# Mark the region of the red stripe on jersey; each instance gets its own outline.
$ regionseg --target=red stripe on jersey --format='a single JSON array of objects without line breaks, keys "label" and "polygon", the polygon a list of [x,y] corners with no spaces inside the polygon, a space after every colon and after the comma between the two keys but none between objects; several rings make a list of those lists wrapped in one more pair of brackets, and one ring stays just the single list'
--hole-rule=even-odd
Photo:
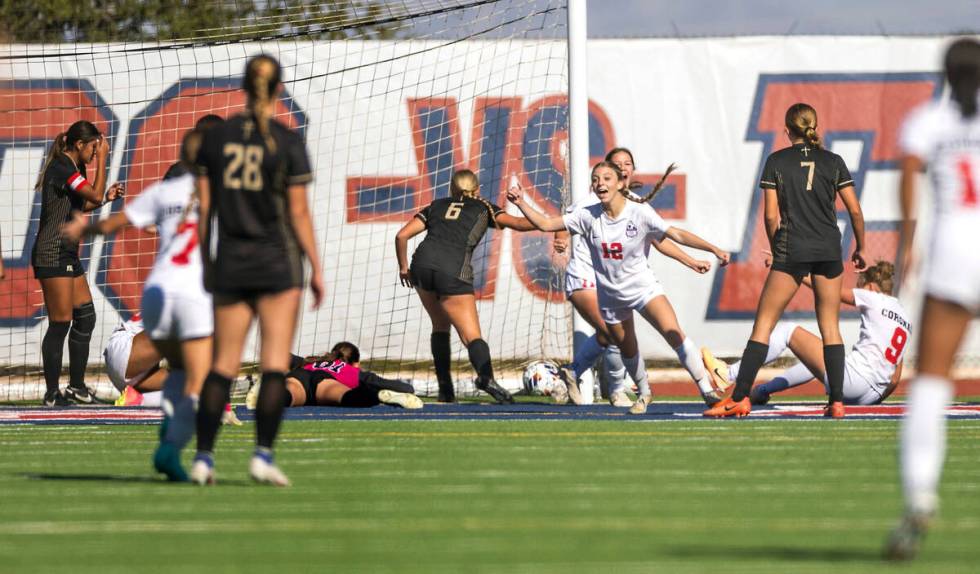
[{"label": "red stripe on jersey", "polygon": [[68,179],[68,184],[70,188],[74,191],[76,191],[88,183],[86,179],[78,172],[74,172]]}]

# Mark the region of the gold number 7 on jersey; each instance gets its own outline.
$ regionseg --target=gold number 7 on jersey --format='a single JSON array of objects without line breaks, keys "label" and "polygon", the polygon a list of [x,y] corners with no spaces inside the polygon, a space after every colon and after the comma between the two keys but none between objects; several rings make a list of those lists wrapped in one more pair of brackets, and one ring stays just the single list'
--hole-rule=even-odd
[{"label": "gold number 7 on jersey", "polygon": [[805,167],[808,168],[808,174],[807,179],[806,190],[808,191],[812,190],[812,186],[815,169],[815,161],[806,161],[801,163],[801,167]]},{"label": "gold number 7 on jersey", "polygon": [[463,202],[451,202],[448,207],[444,217],[447,220],[455,220],[459,217],[464,204]]}]

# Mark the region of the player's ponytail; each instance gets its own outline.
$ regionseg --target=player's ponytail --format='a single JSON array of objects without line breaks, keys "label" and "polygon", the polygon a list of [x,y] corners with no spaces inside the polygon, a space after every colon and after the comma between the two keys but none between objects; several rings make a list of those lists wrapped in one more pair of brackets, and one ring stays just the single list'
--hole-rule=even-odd
[{"label": "player's ponytail", "polygon": [[479,193],[479,180],[475,173],[468,169],[463,169],[455,172],[452,177],[450,187],[450,192],[453,198],[468,197],[480,201],[486,208],[489,214],[490,220],[497,229],[501,228],[496,219],[496,213],[492,204],[482,197]]},{"label": "player's ponytail", "polygon": [[653,199],[656,195],[662,189],[671,173],[676,170],[677,166],[672,162],[665,171],[657,183],[650,192],[643,196],[638,197],[631,194],[627,195],[628,198],[639,203],[646,203]]},{"label": "player's ponytail", "polygon": [[951,97],[957,103],[964,118],[971,118],[977,114],[978,109],[978,91],[980,91],[980,43],[971,38],[962,38],[952,43],[946,52],[944,64],[946,76],[951,88]]},{"label": "player's ponytail", "polygon": [[271,134],[269,125],[274,111],[273,100],[276,90],[281,82],[281,68],[277,60],[267,54],[261,54],[250,59],[246,65],[245,77],[243,83],[243,88],[249,98],[248,106],[255,118],[258,131],[262,136],[269,151],[275,153],[277,144]]},{"label": "player's ponytail", "polygon": [[55,138],[47,153],[41,170],[33,190],[39,191],[43,183],[46,171],[55,157],[62,153],[67,149],[65,144],[66,136],[65,132],[60,132]]},{"label": "player's ponytail", "polygon": [[807,144],[816,148],[822,147],[822,142],[817,130],[817,113],[813,107],[805,103],[796,103],[787,110],[785,117],[785,127],[793,138],[801,138],[805,140]]}]

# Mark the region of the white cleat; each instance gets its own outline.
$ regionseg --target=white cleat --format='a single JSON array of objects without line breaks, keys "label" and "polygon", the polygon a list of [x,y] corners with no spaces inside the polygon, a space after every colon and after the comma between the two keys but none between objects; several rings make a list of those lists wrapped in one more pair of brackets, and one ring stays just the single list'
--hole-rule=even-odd
[{"label": "white cleat", "polygon": [[192,483],[202,486],[214,485],[215,481],[214,467],[203,460],[195,460],[192,465],[189,475],[189,478]]},{"label": "white cleat", "polygon": [[573,369],[567,366],[563,366],[559,368],[559,372],[564,383],[565,381],[569,401],[577,405],[582,405],[582,398],[579,386],[579,382]]},{"label": "white cleat", "polygon": [[222,415],[221,423],[222,425],[243,426],[243,422],[238,418],[233,408],[226,408]]},{"label": "white cleat", "polygon": [[407,409],[423,409],[423,401],[415,395],[410,393],[402,393],[387,389],[383,389],[378,392],[378,398],[381,403],[397,406]]},{"label": "white cleat", "polygon": [[245,405],[247,409],[252,410],[256,409],[261,383],[261,381],[255,381],[250,387],[247,392],[245,399]]},{"label": "white cleat", "polygon": [[260,456],[253,456],[250,462],[249,468],[252,479],[257,483],[283,487],[291,485],[289,480],[283,472],[273,463],[268,462]]},{"label": "white cleat", "polygon": [[628,408],[633,405],[633,401],[629,397],[625,391],[620,390],[612,393],[610,396],[609,401],[612,406],[619,408]]},{"label": "white cleat", "polygon": [[632,405],[629,410],[630,414],[638,415],[645,414],[651,399],[651,395],[640,395],[637,399]]}]

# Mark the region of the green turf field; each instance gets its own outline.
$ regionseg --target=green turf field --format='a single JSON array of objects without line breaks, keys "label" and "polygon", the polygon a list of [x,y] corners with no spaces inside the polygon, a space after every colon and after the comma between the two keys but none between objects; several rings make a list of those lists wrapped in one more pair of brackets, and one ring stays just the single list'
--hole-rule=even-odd
[{"label": "green turf field", "polygon": [[943,483],[943,513],[917,564],[897,570],[878,561],[879,546],[900,510],[895,451],[896,421],[699,421],[685,422],[474,422],[470,421],[286,422],[278,450],[279,462],[295,483],[289,490],[254,486],[247,480],[246,463],[251,450],[252,426],[223,430],[217,462],[219,485],[210,489],[159,482],[149,470],[149,455],[155,443],[155,426],[0,426],[0,572],[272,572],[897,572],[976,572],[980,558],[980,421],[951,421],[949,455]]}]

